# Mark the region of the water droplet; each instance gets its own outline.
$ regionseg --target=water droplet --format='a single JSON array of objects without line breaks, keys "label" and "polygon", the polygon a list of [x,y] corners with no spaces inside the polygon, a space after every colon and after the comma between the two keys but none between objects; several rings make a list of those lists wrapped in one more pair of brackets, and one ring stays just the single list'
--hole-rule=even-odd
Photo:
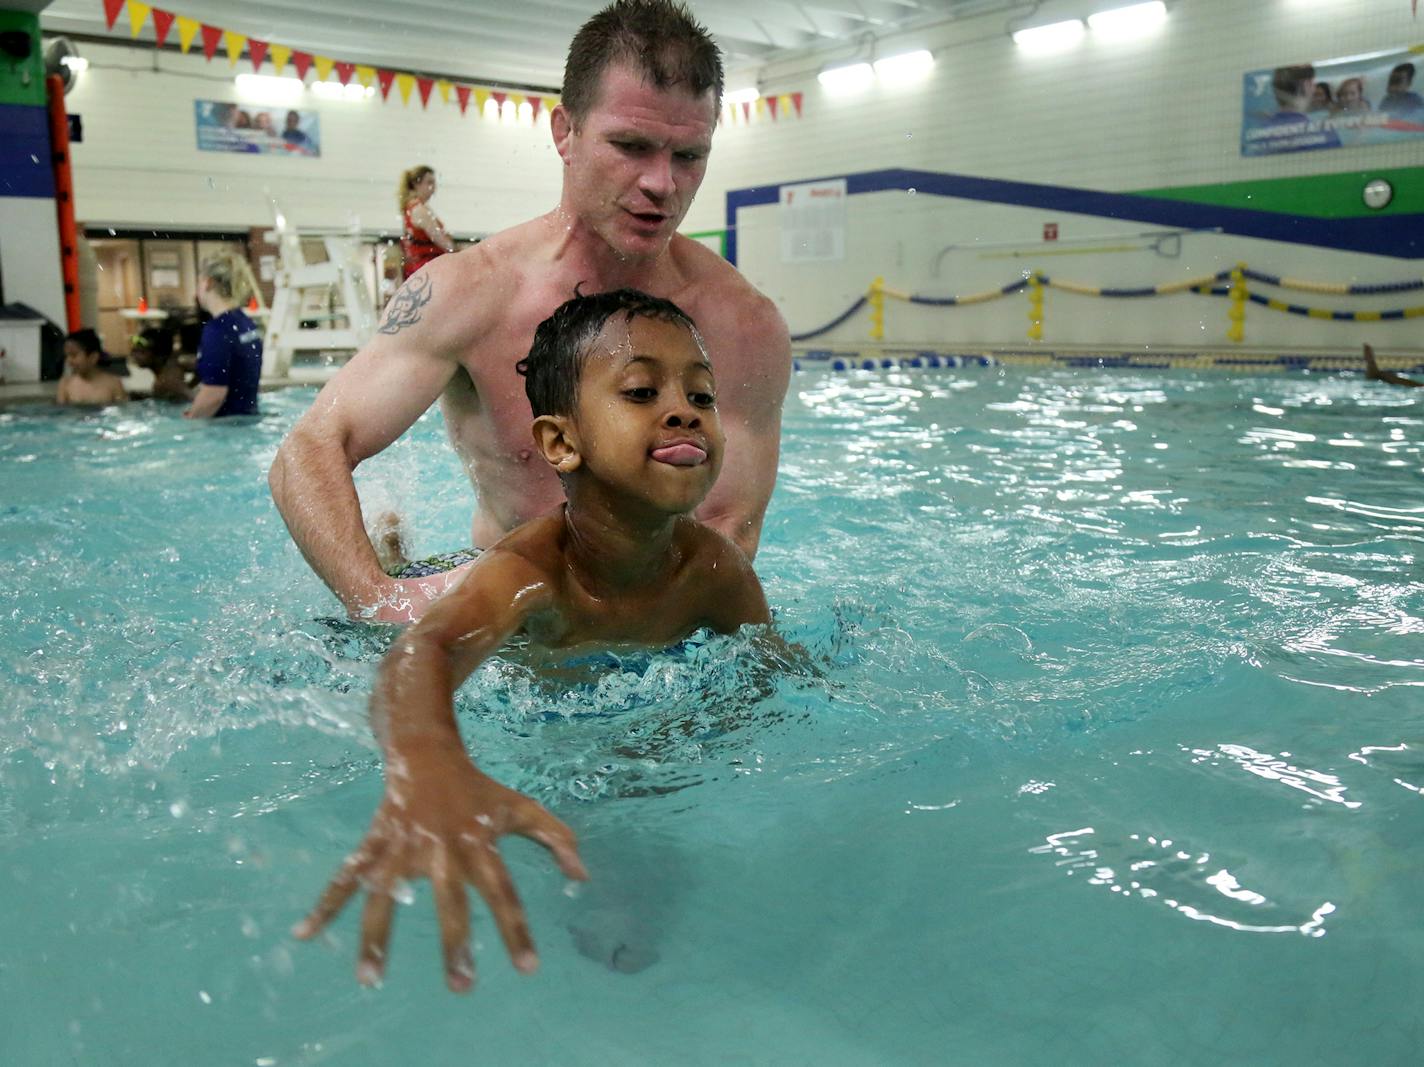
[{"label": "water droplet", "polygon": [[169,808],[170,814],[175,818],[182,818],[188,813],[188,806],[186,801],[178,800],[171,804]]},{"label": "water droplet", "polygon": [[202,1003],[209,1006],[212,1002],[212,999],[209,993],[204,990],[199,990],[198,996]]},{"label": "water droplet", "polygon": [[917,190],[913,187],[911,187],[907,190],[909,195],[915,195]]}]

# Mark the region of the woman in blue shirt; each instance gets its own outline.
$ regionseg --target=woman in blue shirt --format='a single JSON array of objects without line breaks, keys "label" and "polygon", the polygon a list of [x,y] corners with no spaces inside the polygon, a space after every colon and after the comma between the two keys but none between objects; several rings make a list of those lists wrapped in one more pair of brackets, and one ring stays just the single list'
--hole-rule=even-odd
[{"label": "woman in blue shirt", "polygon": [[220,253],[204,261],[199,270],[197,302],[213,317],[204,327],[201,337],[196,372],[200,384],[192,404],[184,414],[191,419],[256,414],[258,390],[262,366],[262,334],[238,304],[248,293],[247,272],[236,258],[226,253]]}]

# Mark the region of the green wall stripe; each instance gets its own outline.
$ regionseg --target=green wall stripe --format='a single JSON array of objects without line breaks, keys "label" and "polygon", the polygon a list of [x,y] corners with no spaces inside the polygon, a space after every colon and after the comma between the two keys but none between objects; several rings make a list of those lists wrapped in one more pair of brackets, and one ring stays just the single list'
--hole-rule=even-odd
[{"label": "green wall stripe", "polygon": [[31,106],[45,106],[46,96],[38,16],[27,12],[0,10],[0,31],[19,31],[28,35],[32,42],[32,54],[25,60],[15,64],[8,55],[0,59],[0,104],[13,104]]},{"label": "green wall stripe", "polygon": [[[1424,213],[1424,166],[1399,168],[1352,171],[1342,173],[1267,180],[1162,188],[1136,191],[1136,195],[1216,206],[1242,208],[1327,219],[1367,217],[1381,215]],[[1394,186],[1394,198],[1389,206],[1381,210],[1372,210],[1364,205],[1361,194],[1366,183],[1375,178],[1385,178]]]}]

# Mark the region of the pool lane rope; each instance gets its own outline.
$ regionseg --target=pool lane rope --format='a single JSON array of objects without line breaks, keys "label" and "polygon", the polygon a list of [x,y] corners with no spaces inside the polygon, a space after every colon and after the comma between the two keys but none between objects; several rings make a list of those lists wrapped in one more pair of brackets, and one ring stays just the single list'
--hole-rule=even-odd
[{"label": "pool lane rope", "polygon": [[1032,270],[1002,287],[956,296],[929,296],[888,288],[880,276],[844,312],[818,328],[790,336],[793,342],[810,340],[827,333],[846,322],[867,306],[871,308],[871,340],[884,340],[885,302],[887,298],[924,306],[951,307],[985,303],[1026,291],[1030,302],[1028,336],[1033,340],[1043,339],[1043,290],[1052,288],[1078,295],[1120,299],[1171,295],[1185,292],[1229,298],[1227,335],[1234,343],[1244,340],[1245,306],[1248,302],[1279,312],[1323,320],[1345,322],[1377,322],[1424,318],[1424,305],[1382,310],[1347,310],[1306,306],[1275,299],[1250,290],[1248,282],[1325,295],[1371,296],[1424,290],[1424,279],[1368,284],[1318,282],[1275,275],[1250,269],[1244,262],[1216,273],[1146,287],[1126,288],[1089,285],[1054,278]]}]

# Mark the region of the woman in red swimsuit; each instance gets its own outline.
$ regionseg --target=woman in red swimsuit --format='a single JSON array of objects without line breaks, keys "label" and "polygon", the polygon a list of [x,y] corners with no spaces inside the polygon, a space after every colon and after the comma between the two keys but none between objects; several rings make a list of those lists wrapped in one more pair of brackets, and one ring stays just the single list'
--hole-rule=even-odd
[{"label": "woman in red swimsuit", "polygon": [[456,248],[455,242],[449,237],[440,221],[427,206],[435,191],[436,185],[435,173],[431,167],[422,165],[409,169],[402,174],[398,188],[398,199],[403,215],[404,230],[401,243],[403,259],[402,275],[404,281],[431,260]]}]

